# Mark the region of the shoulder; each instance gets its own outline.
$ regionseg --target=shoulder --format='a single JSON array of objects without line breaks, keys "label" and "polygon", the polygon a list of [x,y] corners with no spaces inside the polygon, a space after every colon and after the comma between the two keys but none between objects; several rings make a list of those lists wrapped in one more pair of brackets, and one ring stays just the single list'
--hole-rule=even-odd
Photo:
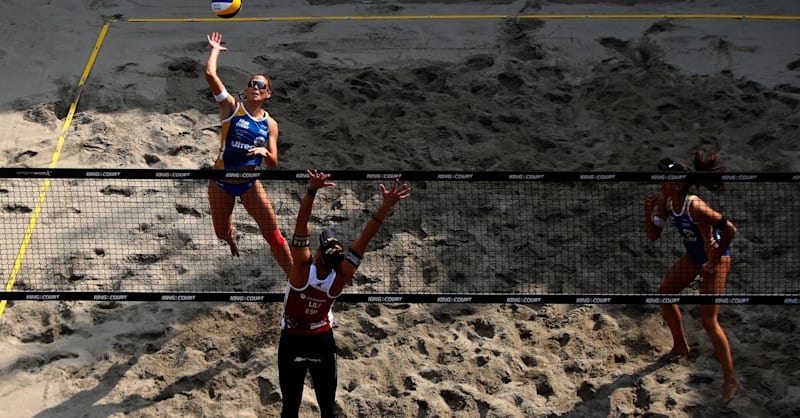
[{"label": "shoulder", "polygon": [[692,207],[706,207],[708,206],[704,200],[700,197],[696,195],[689,195],[687,199],[689,201],[689,205]]},{"label": "shoulder", "polygon": [[704,201],[698,196],[693,196],[690,202],[689,210],[693,219],[701,222],[705,220],[710,217],[713,217],[716,211],[712,208]]},{"label": "shoulder", "polygon": [[269,112],[265,110],[265,118],[268,122],[268,124],[277,126],[278,123],[274,116],[269,113]]},{"label": "shoulder", "polygon": [[311,271],[311,264],[301,265],[294,264],[292,270],[289,275],[288,281],[291,286],[296,289],[303,289],[308,283],[309,278]]},{"label": "shoulder", "polygon": [[220,105],[222,120],[225,121],[237,115],[240,108],[240,104],[238,100],[234,98],[230,97],[224,102],[221,102]]}]

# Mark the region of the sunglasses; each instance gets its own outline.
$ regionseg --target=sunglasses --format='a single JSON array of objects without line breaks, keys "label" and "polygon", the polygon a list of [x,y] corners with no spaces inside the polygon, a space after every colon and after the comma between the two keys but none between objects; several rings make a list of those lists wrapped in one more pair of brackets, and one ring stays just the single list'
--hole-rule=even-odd
[{"label": "sunglasses", "polygon": [[251,87],[263,90],[267,88],[267,84],[265,81],[257,80],[250,80],[248,83],[248,87]]}]

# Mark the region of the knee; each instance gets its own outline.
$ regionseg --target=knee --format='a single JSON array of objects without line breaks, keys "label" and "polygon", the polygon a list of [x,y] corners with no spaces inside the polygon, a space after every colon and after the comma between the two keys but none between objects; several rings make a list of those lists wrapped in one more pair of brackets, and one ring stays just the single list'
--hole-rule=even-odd
[{"label": "knee", "polygon": [[271,248],[274,250],[282,249],[285,246],[286,242],[280,231],[279,232],[277,229],[272,232],[265,234],[265,237]]},{"label": "knee", "polygon": [[219,227],[215,227],[215,233],[218,239],[222,240],[227,241],[234,239],[235,235],[235,229],[232,227],[217,226]]},{"label": "knee", "polygon": [[701,321],[702,325],[705,330],[713,330],[719,327],[718,319],[716,313],[707,313],[703,312],[705,313],[701,313]]}]

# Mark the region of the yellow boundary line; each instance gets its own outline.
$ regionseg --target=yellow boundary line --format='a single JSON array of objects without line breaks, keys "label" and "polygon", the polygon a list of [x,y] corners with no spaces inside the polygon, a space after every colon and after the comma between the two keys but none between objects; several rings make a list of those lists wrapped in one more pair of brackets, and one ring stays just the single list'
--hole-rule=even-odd
[{"label": "yellow boundary line", "polygon": [[277,17],[246,17],[222,19],[217,17],[197,18],[124,18],[119,21],[143,23],[178,22],[260,22],[283,21],[349,21],[356,20],[360,21],[377,20],[466,20],[489,19],[720,19],[743,20],[782,20],[795,21],[800,20],[800,15],[748,15],[726,14],[553,14],[549,15],[525,14],[523,15],[402,15],[396,16],[384,15],[362,16],[299,16]]},{"label": "yellow boundary line", "polygon": [[[74,115],[84,86],[87,80],[99,52],[101,46],[110,26],[111,20],[102,27],[92,52],[83,72],[77,87],[74,99],[71,104],[60,134],[54,154],[53,154],[49,168],[56,168],[69,126],[70,126]],[[45,179],[40,189],[37,203],[32,215],[9,277],[5,287],[5,291],[11,291],[14,285],[40,214],[48,190],[50,185],[50,179]],[[6,299],[0,302],[0,320],[7,304]]]}]

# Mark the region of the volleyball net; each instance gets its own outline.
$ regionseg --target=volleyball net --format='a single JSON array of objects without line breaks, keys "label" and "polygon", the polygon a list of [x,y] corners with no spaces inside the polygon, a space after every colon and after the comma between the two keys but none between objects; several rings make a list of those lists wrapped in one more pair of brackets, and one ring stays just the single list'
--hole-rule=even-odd
[{"label": "volleyball net", "polygon": [[[397,177],[413,186],[412,198],[400,202],[370,244],[361,267],[341,297],[342,301],[388,303],[699,303],[800,304],[800,220],[800,173],[698,173],[680,174],[617,172],[391,172],[331,171],[336,186],[318,192],[312,218],[312,235],[332,227],[345,245],[354,240],[382,201],[378,183],[389,184]],[[281,301],[287,281],[255,223],[238,202],[233,214],[242,256],[236,258],[214,234],[207,195],[209,179],[259,177],[273,203],[284,236],[291,237],[298,207],[308,185],[305,171],[226,172],[214,170],[0,169],[0,170],[0,193],[3,197],[0,250],[5,288],[0,297],[6,300]],[[667,271],[684,250],[678,233],[667,225],[660,240],[650,244],[645,235],[643,210],[645,195],[660,192],[659,181],[692,177],[725,182],[725,193],[700,192],[702,198],[736,224],[738,231],[731,246],[732,265],[724,294],[702,295],[697,284],[677,295],[665,295],[655,292]]]}]

